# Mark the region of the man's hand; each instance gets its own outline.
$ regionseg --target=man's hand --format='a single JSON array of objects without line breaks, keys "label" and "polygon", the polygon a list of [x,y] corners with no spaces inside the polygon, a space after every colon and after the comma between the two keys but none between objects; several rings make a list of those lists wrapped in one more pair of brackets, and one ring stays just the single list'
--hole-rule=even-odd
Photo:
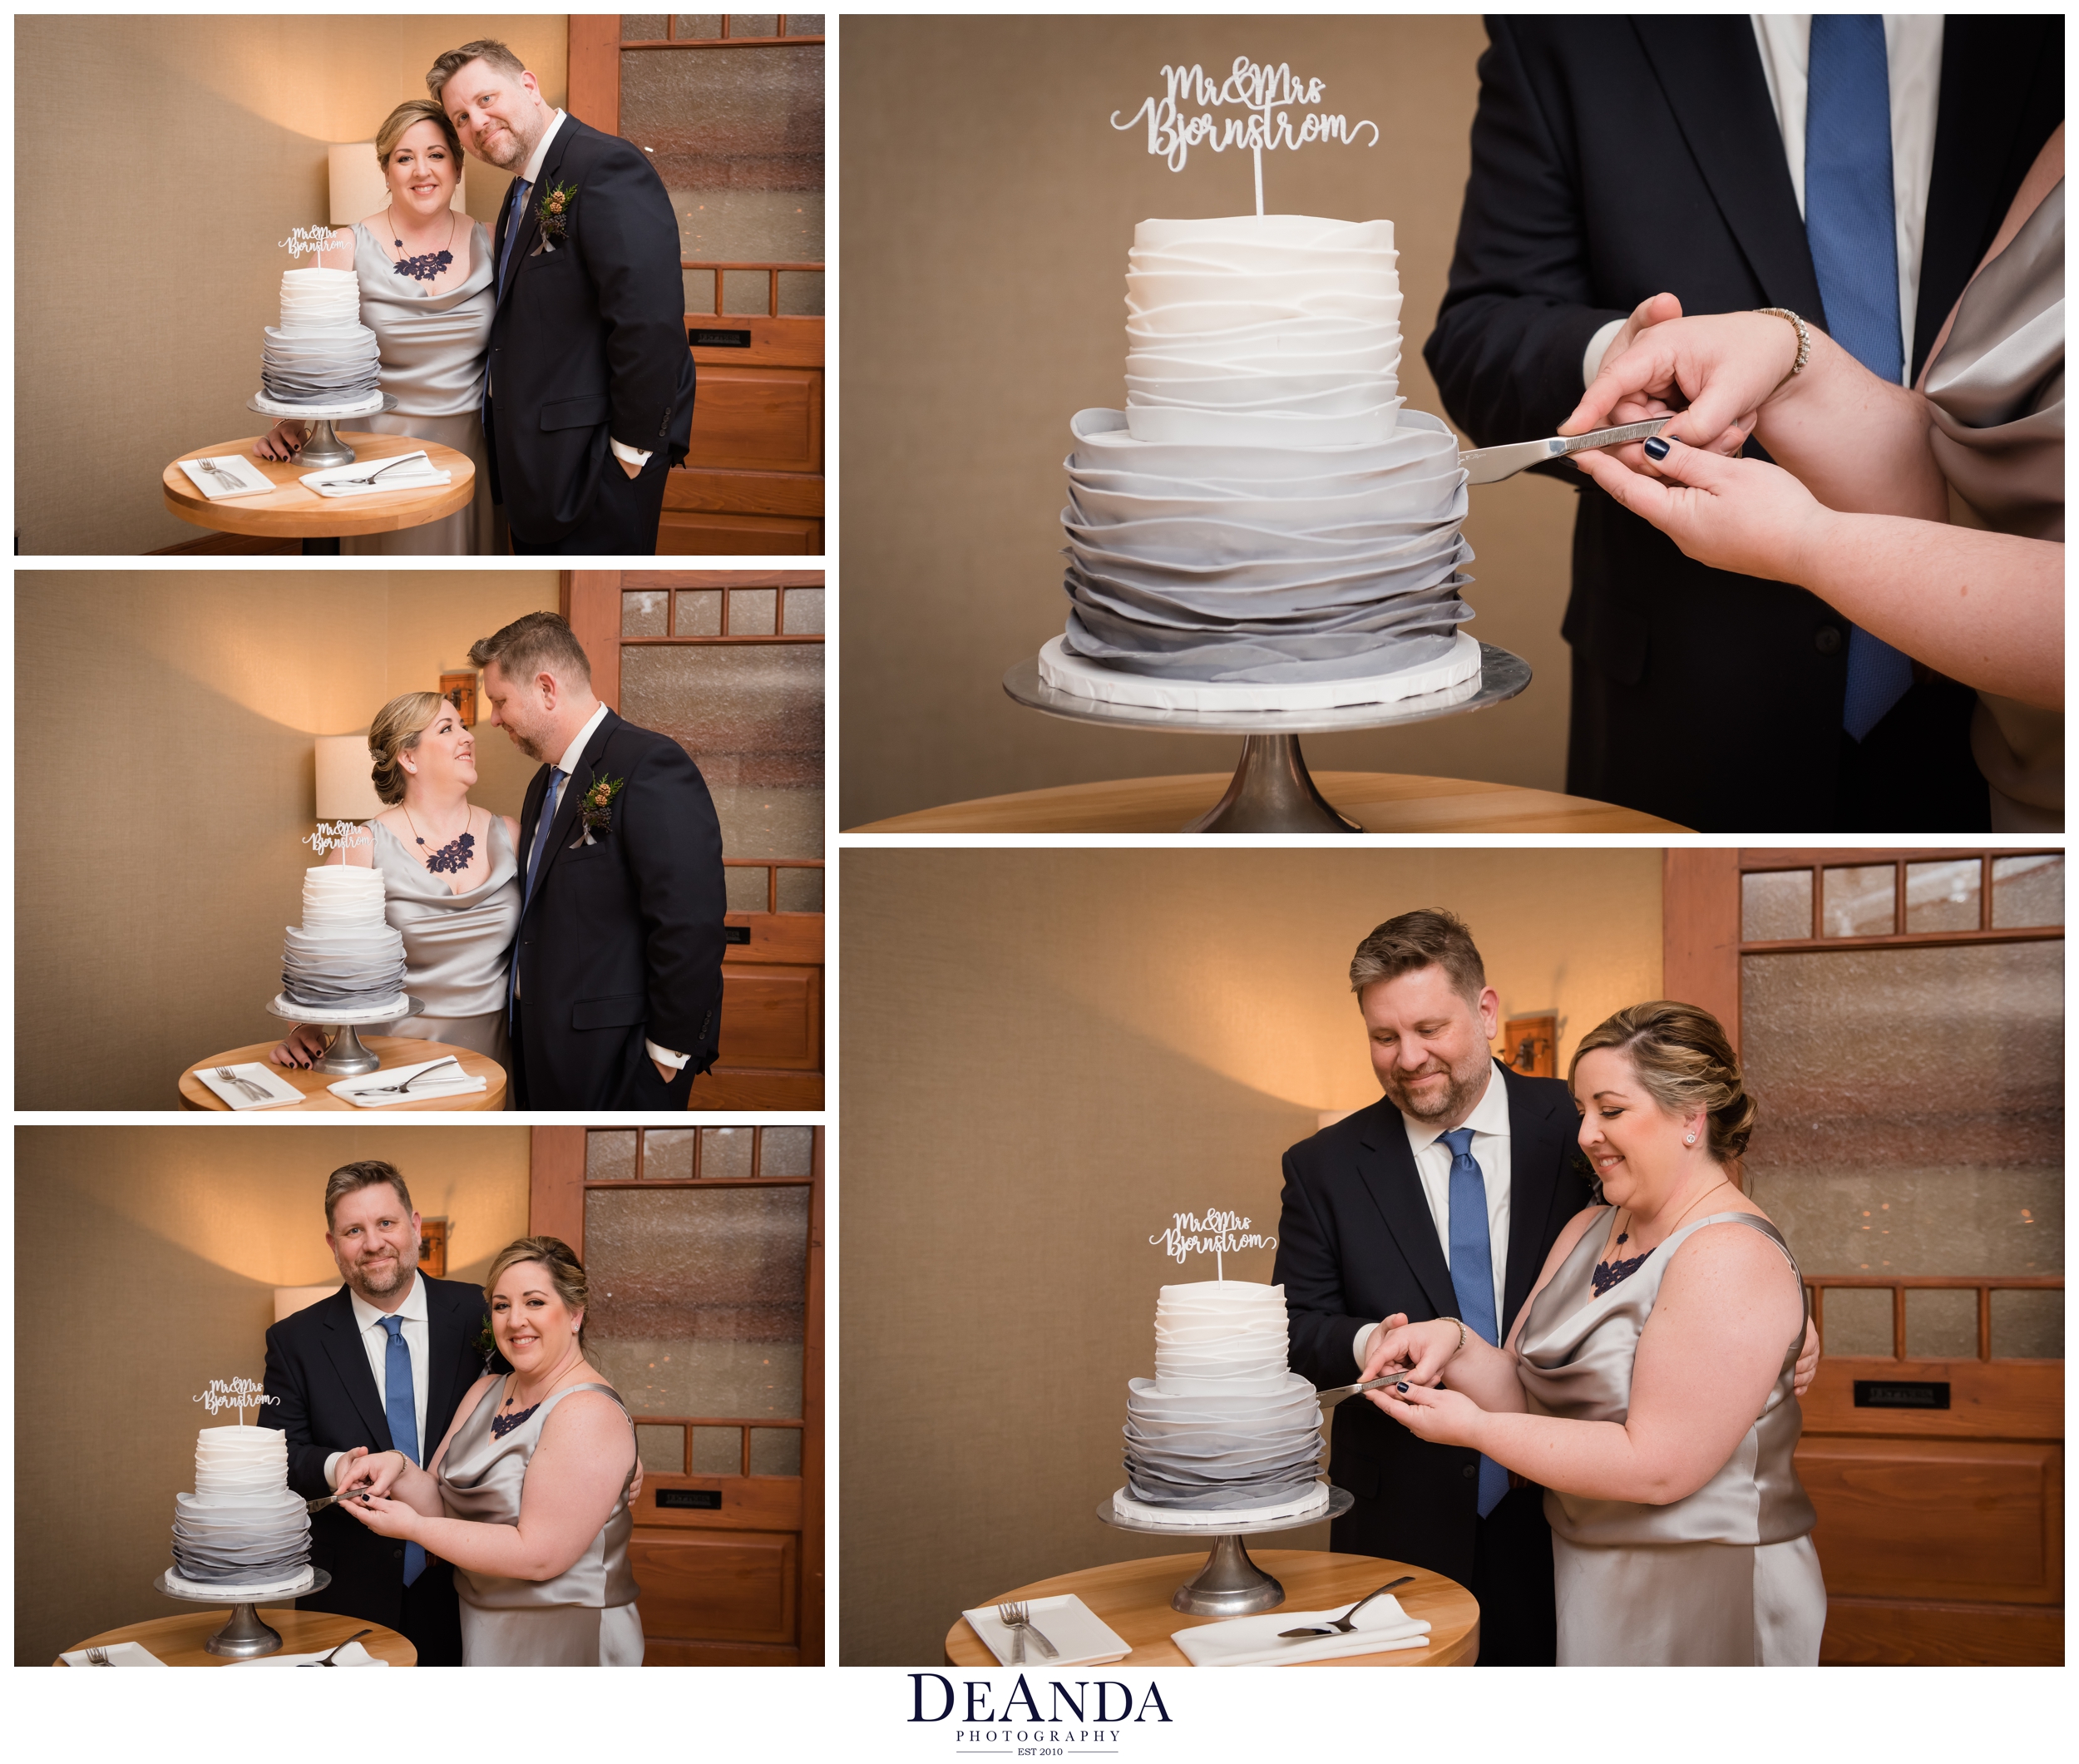
[{"label": "man's hand", "polygon": [[627,477],[632,480],[638,477],[644,467],[620,459],[616,456],[616,461]]},{"label": "man's hand", "polygon": [[1794,1394],[1801,1399],[1813,1382],[1821,1353],[1820,1333],[1815,1325],[1808,1319],[1804,1345],[1794,1370]]},{"label": "man's hand", "polygon": [[653,1060],[652,1063],[661,1080],[668,1086],[674,1082],[679,1075],[679,1070]]},{"label": "man's hand", "polygon": [[1371,1381],[1394,1366],[1402,1368],[1401,1377],[1410,1384],[1435,1385],[1446,1364],[1458,1349],[1463,1338],[1459,1324],[1453,1319],[1439,1319],[1419,1324],[1409,1325],[1402,1316],[1384,1321],[1367,1342],[1368,1352],[1360,1381]]},{"label": "man's hand", "polygon": [[626,1500],[632,1508],[639,1500],[644,1484],[644,1468],[639,1451],[630,1480],[626,1490]]}]

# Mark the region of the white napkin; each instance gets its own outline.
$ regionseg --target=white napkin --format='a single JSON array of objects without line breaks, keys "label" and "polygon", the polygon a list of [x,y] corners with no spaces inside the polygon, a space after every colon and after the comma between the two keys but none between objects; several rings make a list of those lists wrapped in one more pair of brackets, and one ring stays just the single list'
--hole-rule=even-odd
[{"label": "white napkin", "polygon": [[[166,1663],[136,1642],[121,1642],[104,1648],[108,1664],[114,1667],[136,1668],[165,1668]],[[96,1669],[84,1648],[63,1653],[60,1657],[71,1667]]]},{"label": "white napkin", "polygon": [[1411,1618],[1391,1594],[1377,1598],[1359,1613],[1352,1632],[1308,1641],[1279,1641],[1281,1630],[1326,1623],[1341,1618],[1351,1607],[1347,1603],[1321,1612],[1280,1610],[1259,1615],[1188,1628],[1174,1633],[1172,1638],[1196,1667],[1223,1667],[1287,1664],[1427,1646],[1431,1624],[1426,1620]]},{"label": "white napkin", "polygon": [[438,1075],[426,1079],[400,1093],[390,1089],[436,1065],[447,1065],[453,1055],[363,1075],[328,1085],[328,1090],[356,1106],[372,1108],[481,1091],[487,1088],[485,1077],[466,1075],[457,1064],[450,1067],[452,1076]]},{"label": "white napkin", "polygon": [[[362,460],[348,465],[302,475],[299,482],[321,497],[335,498],[437,486],[451,482],[452,473],[432,469],[428,455],[421,450],[388,460]],[[354,482],[378,472],[382,474],[372,483]],[[404,463],[416,459],[417,464]]]},{"label": "white napkin", "polygon": [[238,1084],[218,1079],[215,1065],[194,1068],[194,1075],[233,1110],[279,1107],[302,1104],[305,1094],[288,1083],[282,1076],[263,1062],[249,1062],[231,1066],[229,1070],[260,1088],[267,1094],[265,1101],[257,1100]]},{"label": "white napkin", "polygon": [[[183,472],[206,498],[215,500],[266,492],[279,487],[249,461],[241,455],[227,455],[180,462]],[[205,465],[213,465],[235,481],[235,487],[227,486],[219,476],[205,469]]]},{"label": "white napkin", "polygon": [[[235,1666],[286,1668],[312,1665],[325,1658],[329,1650],[321,1649],[315,1652],[291,1654],[279,1653],[254,1659],[230,1663]],[[349,1642],[335,1654],[331,1663],[335,1668],[387,1668],[391,1663],[368,1654],[358,1641]]]},{"label": "white napkin", "polygon": [[[1028,1602],[1028,1617],[1032,1626],[1039,1629],[1059,1651],[1059,1658],[1049,1658],[1035,1642],[1027,1638],[1025,1664],[1051,1669],[1116,1661],[1131,1653],[1130,1647],[1104,1623],[1078,1596],[1059,1595]],[[997,1607],[990,1606],[962,1612],[970,1626],[1003,1665],[1012,1663],[1011,1629],[999,1618]]]}]

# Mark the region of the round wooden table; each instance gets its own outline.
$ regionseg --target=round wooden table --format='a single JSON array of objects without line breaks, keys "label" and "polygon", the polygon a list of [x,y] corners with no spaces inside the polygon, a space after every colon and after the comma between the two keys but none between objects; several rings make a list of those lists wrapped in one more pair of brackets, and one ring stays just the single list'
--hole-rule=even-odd
[{"label": "round wooden table", "polygon": [[[344,1110],[365,1114],[431,1110],[468,1111],[501,1110],[506,1107],[506,1072],[497,1062],[470,1049],[421,1040],[365,1035],[360,1037],[363,1045],[378,1056],[384,1070],[453,1055],[468,1076],[481,1075],[487,1080],[484,1091],[402,1102],[374,1110],[359,1109],[327,1089],[338,1076],[304,1068],[270,1066],[274,1074],[306,1094],[306,1103],[244,1112],[274,1116],[324,1110]],[[193,1111],[235,1112],[195,1075],[195,1067],[184,1071],[179,1085],[182,1109]],[[268,1056],[284,1036],[220,1053],[195,1064],[197,1067],[234,1066],[247,1063],[268,1064]]]},{"label": "round wooden table", "polygon": [[[1251,1559],[1283,1584],[1287,1596],[1281,1610],[1324,1610],[1348,1605],[1404,1574],[1415,1574],[1415,1584],[1394,1594],[1407,1613],[1432,1623],[1429,1646],[1297,1663],[1328,1668],[1470,1666],[1478,1660],[1479,1607],[1470,1593],[1454,1580],[1408,1564],[1366,1556],[1297,1550],[1251,1551]],[[1192,1663],[1170,1638],[1180,1628],[1226,1619],[1188,1616],[1171,1608],[1170,1597],[1204,1562],[1203,1552],[1109,1564],[1020,1587],[979,1603],[990,1604],[1074,1594],[1133,1648],[1119,1668],[1189,1667]],[[945,1643],[945,1664],[995,1669],[996,1658],[963,1617],[949,1629]]]},{"label": "round wooden table", "polygon": [[[1667,833],[1690,831],[1671,822],[1616,805],[1514,785],[1405,774],[1333,771],[1312,773],[1313,780],[1329,803],[1370,833]],[[1210,773],[1084,783],[985,798],[899,815],[845,829],[855,833],[1174,833],[1222,798],[1231,774]]]},{"label": "round wooden table", "polygon": [[[338,429],[341,437],[356,455],[356,464],[374,466],[388,458],[423,448],[432,467],[453,474],[448,484],[338,498],[321,497],[299,482],[312,469],[299,460],[279,461],[254,457],[252,451],[258,436],[191,449],[168,465],[162,476],[163,502],[172,514],[200,527],[254,536],[299,539],[307,555],[338,555],[339,538],[400,531],[430,522],[468,506],[473,497],[475,470],[469,456],[433,442],[405,436]],[[243,456],[279,488],[267,493],[213,501],[203,496],[180,467],[182,461],[226,454]]]},{"label": "round wooden table", "polygon": [[[68,1653],[128,1642],[137,1643],[170,1667],[222,1667],[242,1663],[205,1652],[204,1643],[228,1620],[231,1609],[197,1606],[190,1612],[120,1628],[81,1640]],[[283,1637],[282,1654],[321,1653],[339,1645],[369,1625],[364,1619],[326,1612],[263,1607],[258,1615]],[[360,1637],[360,1646],[393,1667],[416,1667],[417,1661],[415,1646],[400,1633],[375,1625],[371,1633]],[[52,1665],[68,1665],[60,1656]]]}]

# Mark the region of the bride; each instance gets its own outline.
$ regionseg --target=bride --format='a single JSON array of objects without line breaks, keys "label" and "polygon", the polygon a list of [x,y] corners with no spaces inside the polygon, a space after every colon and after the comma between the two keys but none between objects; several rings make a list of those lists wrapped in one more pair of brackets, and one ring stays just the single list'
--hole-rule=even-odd
[{"label": "bride", "polygon": [[[484,361],[494,309],[491,240],[483,225],[450,208],[462,163],[457,135],[445,113],[428,99],[413,99],[397,106],[378,132],[375,148],[390,197],[384,208],[333,237],[333,245],[317,259],[320,268],[355,270],[359,281],[362,321],[379,339],[381,388],[398,399],[397,410],[353,419],[352,427],[435,442],[469,455],[477,467],[473,505],[434,523],[342,541],[343,553],[485,555],[496,551],[488,464],[480,421]],[[284,418],[254,445],[255,454],[272,459],[292,459],[309,435],[305,423]]]},{"label": "bride", "polygon": [[[384,879],[386,917],[405,941],[407,989],[427,1014],[401,1019],[387,1033],[473,1048],[510,1070],[507,1026],[509,956],[521,914],[517,822],[472,805],[467,794],[477,782],[473,736],[448,700],[432,692],[417,692],[395,698],[376,716],[368,736],[375,793],[389,807],[326,859],[378,867]],[[309,1067],[324,1052],[324,1037],[317,1028],[300,1024],[269,1057],[277,1065]]]},{"label": "bride", "polygon": [[485,1286],[495,1341],[513,1371],[481,1377],[458,1405],[454,1422],[423,1470],[395,1450],[370,1454],[358,1446],[341,1460],[337,1479],[342,1508],[376,1534],[415,1544],[454,1565],[465,1666],[640,1666],[644,1648],[628,1549],[633,1527],[630,1490],[637,1458],[633,1425],[618,1396],[585,1358],[583,1327],[589,1290],[584,1269],[567,1245],[553,1237],[517,1239],[495,1257]]}]

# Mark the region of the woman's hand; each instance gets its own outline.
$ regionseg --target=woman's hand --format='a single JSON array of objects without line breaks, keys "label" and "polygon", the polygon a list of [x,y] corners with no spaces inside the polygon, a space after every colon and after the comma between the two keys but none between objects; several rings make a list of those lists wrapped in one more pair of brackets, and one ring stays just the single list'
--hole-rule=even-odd
[{"label": "woman's hand", "polygon": [[351,1498],[337,1503],[339,1510],[348,1513],[369,1529],[384,1537],[413,1540],[424,1521],[422,1516],[402,1500],[359,1492]]},{"label": "woman's hand", "polygon": [[[1607,353],[1600,371],[1558,432],[1563,435],[1677,413],[1662,437],[1680,434],[1697,448],[1726,456],[1738,454],[1755,427],[1761,406],[1780,388],[1795,361],[1799,341],[1795,328],[1774,314],[1735,313],[1650,324],[1641,328],[1622,351],[1622,332]],[[1622,455],[1636,467],[1640,461],[1627,449]]]},{"label": "woman's hand", "polygon": [[1384,1320],[1372,1334],[1360,1381],[1374,1381],[1395,1366],[1405,1368],[1402,1376],[1407,1383],[1426,1386],[1435,1385],[1464,1339],[1459,1323],[1451,1319],[1436,1319],[1411,1325],[1399,1314]]},{"label": "woman's hand", "polygon": [[[326,1041],[322,1031],[305,1025],[298,1025],[287,1039],[278,1044],[269,1056],[270,1063],[283,1066],[309,1068],[323,1054]],[[358,1452],[365,1448],[354,1448]]]},{"label": "woman's hand", "polygon": [[1786,471],[1762,461],[1723,457],[1667,439],[1666,433],[1651,446],[1667,448],[1662,457],[1642,457],[1637,471],[1600,451],[1574,455],[1574,462],[1618,502],[1667,534],[1686,556],[1711,567],[1765,579],[1809,585],[1814,576],[1813,561],[1829,540],[1837,517]]},{"label": "woman's hand", "polygon": [[1409,1381],[1365,1394],[1367,1399],[1420,1439],[1433,1443],[1477,1447],[1487,1416],[1467,1395],[1446,1389],[1424,1387]]},{"label": "woman's hand", "polygon": [[308,427],[299,420],[284,418],[278,421],[269,432],[256,441],[253,450],[257,457],[283,461],[293,459],[304,443],[309,433]]},{"label": "woman's hand", "polygon": [[402,1454],[392,1450],[370,1455],[364,1448],[355,1448],[341,1462],[337,1469],[336,1491],[343,1494],[357,1489],[370,1495],[388,1496],[407,1464]]}]

